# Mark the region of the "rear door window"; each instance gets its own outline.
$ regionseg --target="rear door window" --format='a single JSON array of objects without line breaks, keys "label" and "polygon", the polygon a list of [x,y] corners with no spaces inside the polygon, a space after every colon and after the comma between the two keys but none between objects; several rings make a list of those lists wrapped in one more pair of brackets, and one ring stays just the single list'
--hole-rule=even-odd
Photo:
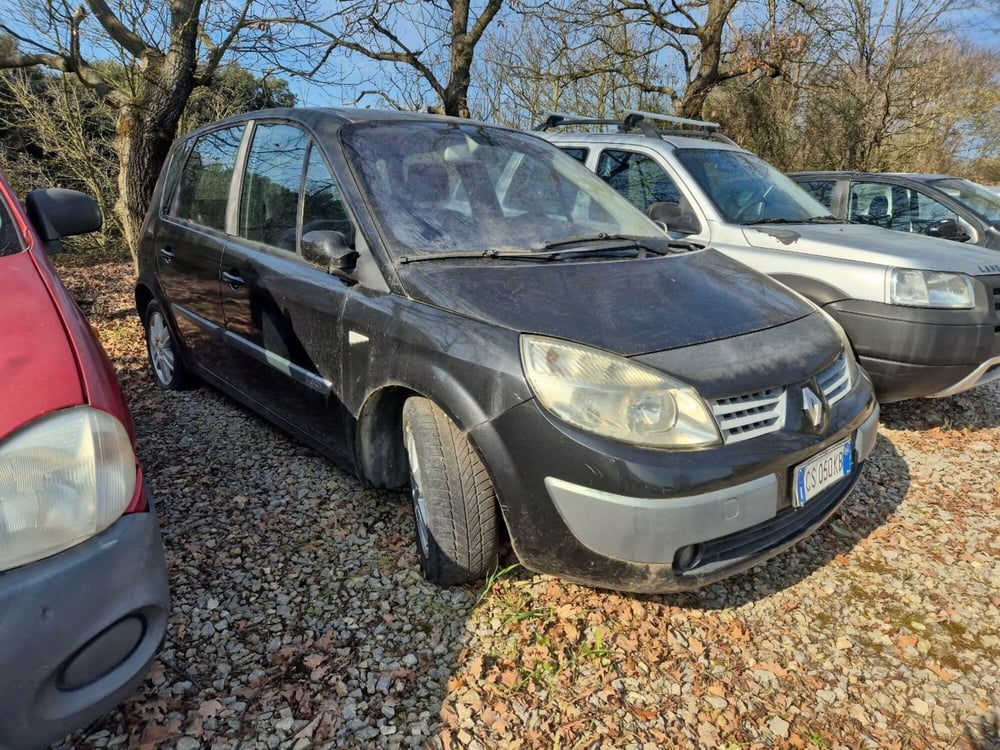
[{"label": "rear door window", "polygon": [[680,194],[675,184],[662,168],[650,157],[639,153],[614,150],[606,150],[601,153],[596,173],[642,212],[652,203],[663,202],[680,203]]},{"label": "rear door window", "polygon": [[185,162],[175,194],[167,213],[177,218],[222,231],[226,231],[226,208],[238,150],[244,127],[238,126],[208,133],[200,137],[194,144]]}]

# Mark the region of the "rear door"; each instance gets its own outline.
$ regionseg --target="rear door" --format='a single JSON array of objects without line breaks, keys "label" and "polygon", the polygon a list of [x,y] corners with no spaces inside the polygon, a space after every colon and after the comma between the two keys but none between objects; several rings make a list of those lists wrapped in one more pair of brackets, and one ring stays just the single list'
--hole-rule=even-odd
[{"label": "rear door", "polygon": [[226,368],[236,387],[277,420],[329,451],[350,459],[351,445],[347,414],[338,396],[341,392],[342,312],[350,289],[349,282],[305,260],[300,252],[301,234],[317,229],[339,231],[352,247],[356,235],[339,190],[321,154],[305,131],[290,123],[259,121],[253,128],[239,189],[237,229],[222,258],[222,298],[231,361]]},{"label": "rear door", "polygon": [[235,164],[243,132],[243,125],[206,133],[199,137],[187,153],[177,184],[165,203],[155,238],[156,274],[184,345],[199,365],[224,378],[225,347],[222,342],[225,324],[220,293],[220,264],[227,239],[226,226],[227,201],[231,192]]}]

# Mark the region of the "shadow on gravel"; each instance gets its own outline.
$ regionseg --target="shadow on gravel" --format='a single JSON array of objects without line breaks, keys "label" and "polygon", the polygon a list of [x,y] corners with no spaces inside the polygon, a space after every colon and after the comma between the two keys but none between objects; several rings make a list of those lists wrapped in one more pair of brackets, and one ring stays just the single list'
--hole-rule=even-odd
[{"label": "shadow on gravel", "polygon": [[901,503],[911,485],[909,468],[891,441],[880,432],[876,446],[865,465],[862,476],[854,490],[834,515],[814,534],[770,560],[749,570],[697,591],[664,596],[635,596],[641,600],[655,601],[676,606],[710,610],[737,607],[766,598],[777,591],[790,587],[826,565],[839,556],[847,554],[860,542],[881,526]]},{"label": "shadow on gravel", "polygon": [[949,398],[937,399],[918,399],[883,405],[881,413],[881,425],[894,430],[924,430],[936,428],[977,430],[1000,427],[1000,383],[992,383]]}]

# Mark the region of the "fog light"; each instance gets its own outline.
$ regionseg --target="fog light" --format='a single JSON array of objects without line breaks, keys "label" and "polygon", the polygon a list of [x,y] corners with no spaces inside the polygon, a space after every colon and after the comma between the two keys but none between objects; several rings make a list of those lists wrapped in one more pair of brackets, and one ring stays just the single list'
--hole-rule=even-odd
[{"label": "fog light", "polygon": [[699,563],[701,552],[701,544],[692,544],[679,548],[675,554],[673,566],[676,571],[684,572],[692,568]]}]

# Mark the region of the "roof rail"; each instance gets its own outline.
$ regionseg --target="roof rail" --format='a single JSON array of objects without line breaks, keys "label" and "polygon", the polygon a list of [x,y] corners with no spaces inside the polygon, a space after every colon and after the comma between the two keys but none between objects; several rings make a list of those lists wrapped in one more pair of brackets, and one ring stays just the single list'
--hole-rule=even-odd
[{"label": "roof rail", "polygon": [[626,115],[634,115],[640,118],[664,121],[679,125],[685,125],[694,126],[710,132],[715,132],[721,127],[719,123],[698,120],[637,110],[627,110]]},{"label": "roof rail", "polygon": [[[659,138],[664,135],[695,137],[703,137],[720,141],[735,145],[735,142],[718,131],[721,127],[719,123],[691,119],[636,110],[628,110],[624,121],[625,129],[639,128],[646,135]],[[694,126],[697,130],[678,128],[666,130],[661,130],[645,120],[656,120],[682,126]]]},{"label": "roof rail", "polygon": [[533,128],[534,131],[543,131],[557,127],[575,125],[613,125],[622,126],[622,120],[611,118],[589,118],[567,113],[548,112],[544,113],[545,119]]}]

